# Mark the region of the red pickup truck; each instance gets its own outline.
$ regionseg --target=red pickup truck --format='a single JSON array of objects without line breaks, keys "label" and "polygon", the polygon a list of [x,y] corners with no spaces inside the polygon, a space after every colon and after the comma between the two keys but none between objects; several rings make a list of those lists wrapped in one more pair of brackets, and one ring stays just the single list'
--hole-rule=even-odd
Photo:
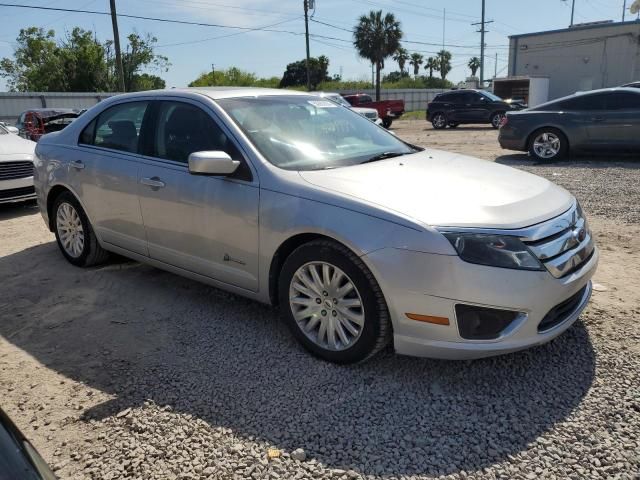
[{"label": "red pickup truck", "polygon": [[404,113],[405,109],[404,100],[386,100],[374,102],[371,96],[366,94],[351,94],[342,96],[354,107],[369,108],[373,108],[377,110],[385,128],[389,128],[394,120],[400,117]]}]

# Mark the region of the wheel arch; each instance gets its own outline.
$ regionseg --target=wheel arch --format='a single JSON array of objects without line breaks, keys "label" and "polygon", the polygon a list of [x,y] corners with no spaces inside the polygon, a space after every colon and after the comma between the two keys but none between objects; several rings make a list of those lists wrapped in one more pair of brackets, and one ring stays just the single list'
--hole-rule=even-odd
[{"label": "wheel arch", "polygon": [[[91,224],[94,225],[92,218],[80,196],[70,187],[68,185],[60,184],[56,184],[49,189],[46,200],[46,209],[48,217],[48,226],[50,231],[54,231],[54,222],[52,213],[53,206],[57,197],[64,192],[69,192],[77,200]],[[96,237],[101,242],[99,235],[94,231]]]},{"label": "wheel arch", "polygon": [[274,306],[278,306],[278,283],[281,271],[285,261],[294,250],[302,245],[315,240],[328,240],[336,243],[348,249],[359,257],[363,256],[344,242],[331,236],[325,234],[313,232],[306,232],[304,233],[298,233],[288,238],[278,246],[273,256],[270,264],[268,277],[269,297],[270,302]]}]

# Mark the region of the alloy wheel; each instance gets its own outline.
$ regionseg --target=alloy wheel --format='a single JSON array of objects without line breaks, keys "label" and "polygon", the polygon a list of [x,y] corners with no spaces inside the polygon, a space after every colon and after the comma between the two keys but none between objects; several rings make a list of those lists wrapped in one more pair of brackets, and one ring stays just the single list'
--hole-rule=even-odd
[{"label": "alloy wheel", "polygon": [[339,268],[327,262],[310,262],[301,266],[292,277],[289,290],[289,303],[291,311],[298,327],[311,341],[321,348],[336,351],[345,350],[356,343],[363,331],[365,317],[363,301],[353,281]]},{"label": "alloy wheel", "polygon": [[81,219],[75,208],[69,203],[63,201],[58,207],[56,215],[56,227],[60,242],[66,253],[71,257],[76,258],[80,257],[84,249],[85,237]]},{"label": "alloy wheel", "polygon": [[446,120],[443,114],[437,114],[435,117],[433,122],[435,127],[438,128],[442,128],[445,126],[446,122]]},{"label": "alloy wheel", "polygon": [[559,137],[553,133],[549,132],[544,132],[535,137],[533,144],[533,148],[536,155],[540,158],[549,159],[557,156],[561,148],[561,142]]},{"label": "alloy wheel", "polygon": [[498,128],[500,127],[505,116],[504,114],[495,114],[492,119],[492,126],[496,127],[494,128]]}]

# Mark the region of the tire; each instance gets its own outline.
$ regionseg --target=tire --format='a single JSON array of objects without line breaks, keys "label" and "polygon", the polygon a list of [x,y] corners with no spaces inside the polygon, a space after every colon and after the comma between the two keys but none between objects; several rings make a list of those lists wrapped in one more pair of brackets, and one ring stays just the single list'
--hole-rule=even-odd
[{"label": "tire", "polygon": [[[363,361],[371,357],[387,345],[391,337],[391,326],[387,306],[381,290],[374,277],[358,256],[342,245],[329,240],[315,240],[299,247],[290,254],[283,266],[278,283],[279,303],[284,319],[295,338],[311,353],[332,363],[347,364]],[[312,268],[316,270],[318,282],[314,282]],[[338,281],[333,286],[325,278]],[[348,290],[349,282],[354,288]],[[358,319],[357,323],[348,319]],[[319,333],[324,327],[324,334]]]},{"label": "tire", "polygon": [[[54,231],[58,245],[62,253],[71,264],[81,267],[88,267],[104,263],[109,258],[109,253],[101,247],[86,215],[76,198],[69,192],[63,192],[55,199],[52,211]],[[75,242],[78,237],[82,237],[82,241]]]},{"label": "tire", "polygon": [[444,113],[438,112],[433,115],[432,120],[432,125],[434,129],[442,129],[446,128],[448,122],[447,121],[446,116]]},{"label": "tire", "polygon": [[387,129],[389,129],[391,126],[393,122],[393,120],[389,118],[384,118],[383,121],[383,126]]},{"label": "tire", "polygon": [[547,162],[561,159],[567,155],[569,148],[569,144],[565,135],[560,130],[550,127],[542,128],[536,131],[530,136],[529,143],[529,154],[536,159],[543,162]]},{"label": "tire", "polygon": [[456,122],[452,122],[448,124],[449,128],[456,128],[461,124]]},{"label": "tire", "polygon": [[500,128],[502,121],[502,120],[505,116],[505,112],[496,112],[492,114],[490,118],[490,122],[493,128],[496,129]]}]

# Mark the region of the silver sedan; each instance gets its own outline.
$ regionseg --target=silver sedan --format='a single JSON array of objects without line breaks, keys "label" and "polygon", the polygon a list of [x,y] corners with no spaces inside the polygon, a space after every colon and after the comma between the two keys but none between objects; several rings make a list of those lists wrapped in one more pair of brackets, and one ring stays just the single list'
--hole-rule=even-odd
[{"label": "silver sedan", "polygon": [[494,163],[410,145],[357,114],[318,96],[281,90],[220,88],[153,91],[117,96],[98,104],[62,131],[43,137],[37,145],[35,183],[39,205],[47,226],[55,233],[61,252],[72,264],[84,267],[105,262],[111,251],[279,307],[294,336],[312,353],[341,364],[365,360],[391,342],[398,353],[443,358],[475,358],[518,350],[548,341],[570,327],[588,302],[598,257],[586,219],[572,194],[544,179]]}]

